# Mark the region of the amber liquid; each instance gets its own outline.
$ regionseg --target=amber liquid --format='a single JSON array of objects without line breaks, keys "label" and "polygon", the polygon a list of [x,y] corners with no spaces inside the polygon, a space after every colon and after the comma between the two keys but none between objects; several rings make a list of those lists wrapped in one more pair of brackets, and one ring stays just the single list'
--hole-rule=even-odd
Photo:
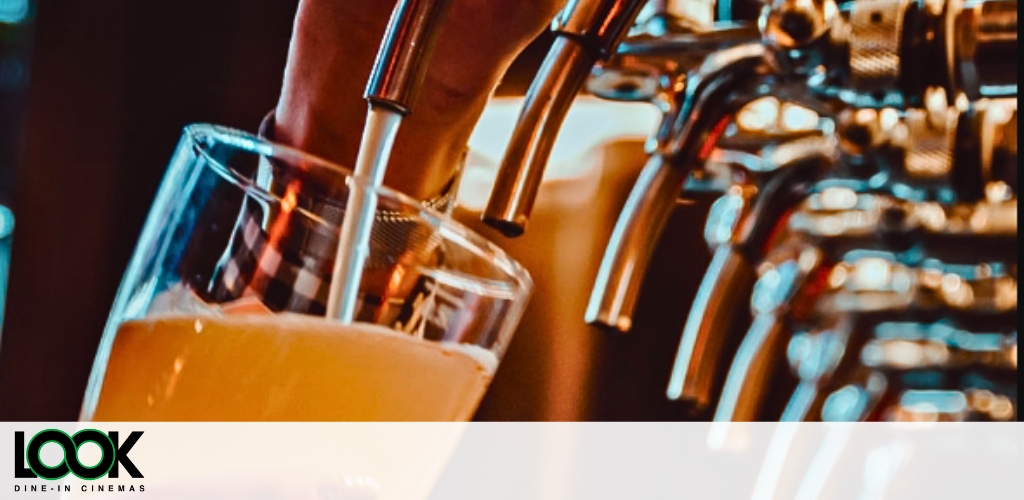
[{"label": "amber liquid", "polygon": [[320,319],[283,316],[240,316],[236,317],[180,317],[131,321],[120,326],[110,355],[93,420],[104,421],[465,421],[471,418],[492,377],[496,360],[490,352],[467,346],[427,342],[377,326],[361,324],[346,326]]}]

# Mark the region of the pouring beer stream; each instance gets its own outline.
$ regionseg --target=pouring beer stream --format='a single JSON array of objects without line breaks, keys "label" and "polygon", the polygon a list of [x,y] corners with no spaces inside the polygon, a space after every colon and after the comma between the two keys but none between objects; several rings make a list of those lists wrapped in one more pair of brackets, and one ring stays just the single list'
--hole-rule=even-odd
[{"label": "pouring beer stream", "polygon": [[423,81],[437,37],[438,29],[450,5],[450,0],[401,0],[393,12],[364,95],[369,104],[367,118],[351,184],[335,260],[327,306],[327,316],[347,324],[354,322],[363,268],[369,254],[369,242],[377,205],[375,190],[381,187],[395,139],[403,118],[409,115]]}]

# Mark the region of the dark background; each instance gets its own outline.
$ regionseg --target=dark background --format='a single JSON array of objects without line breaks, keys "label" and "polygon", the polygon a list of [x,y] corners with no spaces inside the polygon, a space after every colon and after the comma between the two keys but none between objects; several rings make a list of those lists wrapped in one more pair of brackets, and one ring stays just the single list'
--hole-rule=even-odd
[{"label": "dark background", "polygon": [[21,156],[18,166],[13,208],[17,222],[13,245],[12,268],[0,356],[0,418],[7,420],[75,420],[95,349],[123,270],[181,128],[189,122],[216,122],[252,130],[273,105],[280,83],[296,1],[180,0],[173,2],[142,2],[135,0],[45,0],[38,5]]}]

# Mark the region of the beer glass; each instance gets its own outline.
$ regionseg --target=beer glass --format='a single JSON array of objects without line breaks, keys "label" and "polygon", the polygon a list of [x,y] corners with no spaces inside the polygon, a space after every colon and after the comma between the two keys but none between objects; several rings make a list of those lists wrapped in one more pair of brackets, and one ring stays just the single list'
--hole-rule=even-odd
[{"label": "beer glass", "polygon": [[[528,274],[499,248],[437,211],[387,188],[371,188],[337,165],[238,131],[211,125],[187,126],[169,166],[119,290],[95,360],[80,417],[87,421],[462,421],[471,419],[523,312],[532,285]],[[360,282],[356,321],[346,325],[324,315],[347,197],[361,189],[377,200],[368,254]]]}]

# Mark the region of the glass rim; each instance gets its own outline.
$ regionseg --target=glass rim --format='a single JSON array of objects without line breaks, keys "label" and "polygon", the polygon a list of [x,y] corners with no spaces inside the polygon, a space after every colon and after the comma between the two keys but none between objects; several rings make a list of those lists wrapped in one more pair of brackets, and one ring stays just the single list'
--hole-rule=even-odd
[{"label": "glass rim", "polygon": [[[220,174],[224,179],[242,189],[246,194],[253,195],[266,201],[283,202],[282,198],[257,185],[254,180],[213,157],[200,137],[207,137],[219,143],[247,152],[270,158],[280,158],[322,170],[336,176],[351,188],[352,184],[383,197],[396,201],[401,205],[416,210],[416,216],[431,224],[450,231],[461,240],[460,244],[469,248],[480,257],[488,260],[513,280],[522,293],[528,294],[532,291],[533,281],[528,271],[519,263],[493,242],[446,214],[439,212],[410,196],[385,186],[377,187],[370,186],[367,180],[355,177],[352,171],[336,163],[296,148],[277,143],[244,131],[224,126],[206,123],[195,123],[184,126],[183,135],[194,147],[194,151],[203,157],[209,166]],[[306,210],[301,210],[303,215],[329,227],[340,234],[340,227]],[[288,169],[296,168],[289,164]]]}]

